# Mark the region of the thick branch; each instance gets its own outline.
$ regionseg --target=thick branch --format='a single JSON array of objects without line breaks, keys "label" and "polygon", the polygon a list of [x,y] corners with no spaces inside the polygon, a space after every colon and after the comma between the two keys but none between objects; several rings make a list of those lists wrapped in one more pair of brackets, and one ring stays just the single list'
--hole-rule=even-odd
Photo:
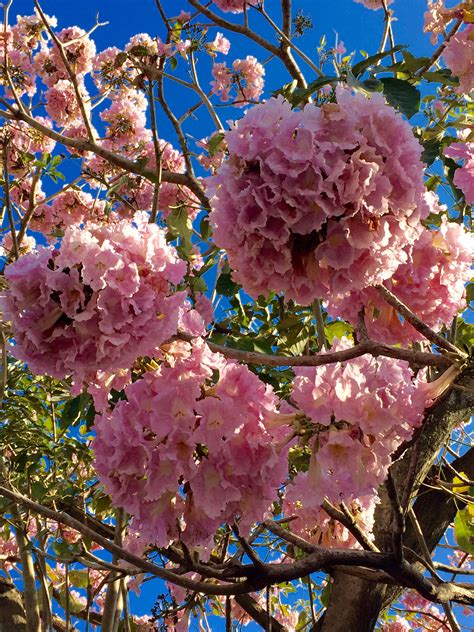
[{"label": "thick branch", "polygon": [[[152,170],[145,167],[141,163],[133,161],[121,155],[116,154],[96,143],[86,139],[74,138],[70,138],[53,130],[42,124],[34,118],[23,112],[13,107],[2,98],[0,101],[8,108],[9,112],[1,112],[1,116],[10,120],[22,120],[31,127],[39,131],[46,136],[68,147],[73,148],[82,152],[91,152],[101,157],[112,165],[121,169],[129,173],[139,175],[155,184],[158,179],[157,174]],[[163,170],[161,181],[183,186],[189,188],[198,198],[205,208],[210,208],[209,200],[200,187],[193,179],[186,174],[176,173]]]},{"label": "thick branch", "polygon": [[[369,340],[363,341],[351,348],[335,352],[317,354],[310,356],[281,356],[241,350],[217,344],[206,339],[207,344],[212,351],[222,353],[225,357],[252,364],[271,366],[318,366],[347,361],[368,354],[375,357],[382,356],[405,360],[414,366],[420,367],[429,366],[436,366],[442,368],[448,368],[452,363],[448,358],[434,353],[428,353],[386,345]],[[184,332],[179,332],[177,338],[190,342],[193,340],[193,336]]]}]

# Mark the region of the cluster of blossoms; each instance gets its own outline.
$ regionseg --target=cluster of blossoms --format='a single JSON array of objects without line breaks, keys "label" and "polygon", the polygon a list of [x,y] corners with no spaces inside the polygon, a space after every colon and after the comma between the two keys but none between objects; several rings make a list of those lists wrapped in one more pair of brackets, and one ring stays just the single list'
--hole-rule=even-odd
[{"label": "cluster of blossoms", "polygon": [[162,365],[125,389],[126,401],[120,401],[114,409],[96,420],[96,437],[93,446],[96,457],[95,465],[100,478],[115,505],[122,507],[133,516],[133,525],[143,538],[160,546],[167,546],[171,541],[181,538],[190,546],[212,545],[212,536],[220,525],[238,520],[241,531],[246,534],[253,523],[261,519],[269,508],[287,474],[286,452],[277,448],[275,442],[281,435],[282,430],[271,431],[267,428],[276,414],[274,393],[245,367],[210,352],[205,344],[196,342],[193,346],[185,345],[171,363]]},{"label": "cluster of blossoms", "polygon": [[[2,139],[7,150],[3,149],[6,155],[9,172],[17,176],[23,175],[27,173],[29,168],[28,162],[25,162],[25,154],[35,154],[52,153],[56,144],[56,142],[22,121],[13,121],[6,123],[2,130]],[[52,124],[49,118],[38,116],[34,120],[47,128],[52,128]]]},{"label": "cluster of blossoms", "polygon": [[376,93],[369,100],[346,89],[337,89],[338,103],[330,103],[318,108],[309,103],[302,111],[294,110],[281,96],[253,108],[225,135],[230,157],[214,175],[206,180],[213,210],[210,216],[216,244],[226,250],[235,278],[254,297],[272,291],[285,292],[287,298],[306,304],[319,297],[327,298],[379,283],[390,277],[407,258],[405,247],[415,242],[421,231],[420,220],[428,215],[429,207],[425,200],[422,174],[421,147],[413,136],[410,125]]},{"label": "cluster of blossoms", "polygon": [[[374,10],[379,10],[377,9],[383,8],[383,4],[382,0],[355,0],[356,3],[362,4],[367,8]],[[386,3],[387,6],[391,4],[394,0],[387,0]]]},{"label": "cluster of blossoms", "polygon": [[457,169],[454,175],[454,183],[463,193],[468,204],[474,204],[474,142],[469,142],[465,143],[456,143],[448,147],[444,152],[445,156],[463,161],[463,165]]},{"label": "cluster of blossoms", "polygon": [[256,6],[263,3],[263,0],[213,0],[213,3],[218,7],[224,12],[230,12],[235,14],[243,12],[246,7]]},{"label": "cluster of blossoms", "polygon": [[[319,546],[343,548],[358,548],[359,544],[353,535],[338,521],[333,519],[319,506],[308,498],[308,480],[302,476],[297,476],[295,480],[288,486],[283,505],[283,510],[286,516],[294,518],[291,522],[291,530],[306,540]],[[370,534],[373,528],[376,497],[371,494],[360,498],[354,498],[348,508],[355,523],[366,533]],[[321,503],[321,495],[318,499]]]},{"label": "cluster of blossoms", "polygon": [[462,2],[454,7],[445,7],[445,0],[428,0],[427,6],[427,10],[424,15],[424,31],[431,33],[431,43],[436,44],[438,40],[439,36],[444,36],[446,33],[446,29],[450,22],[456,19],[465,19],[472,10],[472,5],[469,9],[469,4],[472,4],[472,0],[466,2]]},{"label": "cluster of blossoms", "polygon": [[109,108],[105,109],[100,113],[100,117],[106,124],[106,141],[105,146],[113,150],[115,150],[141,142],[149,142],[151,139],[151,132],[146,126],[146,112],[148,103],[146,97],[142,92],[135,90],[121,90],[113,100]]},{"label": "cluster of blossoms", "polygon": [[[426,324],[435,330],[441,329],[444,324],[450,322],[460,309],[465,308],[465,283],[469,281],[473,241],[462,225],[444,220],[438,230],[430,230],[424,229],[420,237],[414,245],[408,262],[400,266],[390,280],[385,281],[385,285],[413,312]],[[353,291],[343,297],[331,301],[328,307],[329,313],[357,325],[359,311],[364,308],[365,323],[371,338],[391,344],[409,344],[414,341],[421,341],[425,338],[406,321],[402,320],[394,308],[385,301],[375,289],[370,287],[360,291]]]},{"label": "cluster of blossoms", "polygon": [[[123,184],[117,188],[117,192],[121,197],[116,209],[120,215],[128,217],[135,210],[149,210],[152,206],[155,188],[152,183],[140,176],[131,176],[124,179]],[[190,218],[194,218],[200,209],[199,201],[191,190],[187,187],[167,182],[162,182],[159,189],[158,206],[165,220],[176,208],[184,209]],[[158,142],[159,148],[159,159],[162,170],[177,173],[185,173],[185,162],[183,154],[161,138]],[[146,161],[146,167],[154,172],[158,172],[157,158],[154,143],[151,141],[145,144],[144,148],[140,153],[139,159]]]},{"label": "cluster of blossoms", "polygon": [[[8,257],[12,252],[14,248],[12,234],[11,232],[7,232],[2,238],[0,242],[0,256],[4,257]],[[24,236],[22,240],[18,245],[19,249],[19,254],[25,254],[32,251],[36,246],[36,240],[31,236]]]},{"label": "cluster of blossoms", "polygon": [[447,66],[459,79],[459,91],[465,94],[469,94],[474,88],[474,25],[470,24],[468,27],[452,36],[449,40],[443,52],[443,57]]},{"label": "cluster of blossoms", "polygon": [[[336,503],[344,501],[368,528],[369,528],[378,486],[385,480],[391,461],[390,456],[402,442],[410,438],[415,428],[421,423],[426,402],[426,395],[406,362],[384,358],[378,359],[368,356],[363,356],[344,363],[319,367],[296,368],[291,398],[312,423],[310,443],[311,454],[308,472],[298,472],[292,484],[288,485],[286,510],[290,515],[297,507],[298,522],[297,526],[306,536],[309,534],[327,543],[334,539],[334,533],[324,533],[324,523],[318,522],[319,531],[315,526],[314,517],[325,497]],[[344,338],[333,349],[347,348],[350,344]],[[311,521],[304,525],[305,516]]]},{"label": "cluster of blossoms", "polygon": [[231,97],[230,92],[234,87],[236,91],[234,102],[235,106],[243,107],[250,102],[258,101],[263,91],[265,69],[254,56],[247,56],[244,60],[237,59],[233,62],[231,70],[225,62],[219,63],[214,63],[212,69],[212,75],[214,79],[211,83],[213,93],[219,96],[222,101],[227,102]]},{"label": "cluster of blossoms", "polygon": [[155,225],[146,223],[147,217],[136,216],[135,224],[125,220],[109,225],[86,224],[83,229],[76,225],[66,229],[59,249],[39,248],[37,252],[24,255],[6,268],[5,276],[10,290],[1,301],[5,318],[12,321],[16,344],[11,350],[14,356],[28,363],[32,371],[38,374],[47,374],[60,379],[72,374],[78,383],[94,376],[97,370],[112,370],[131,366],[137,357],[153,353],[154,349],[176,332],[179,315],[185,300],[185,292],[172,292],[172,285],[179,283],[185,271],[185,263],[178,258],[173,248],[166,243],[164,232]]},{"label": "cluster of blossoms", "polygon": [[36,207],[33,213],[30,223],[31,230],[41,232],[46,235],[55,235],[63,231],[69,226],[76,224],[82,224],[87,221],[101,222],[105,220],[105,202],[102,200],[95,199],[88,193],[80,190],[68,189],[55,197],[51,204],[41,204]]}]

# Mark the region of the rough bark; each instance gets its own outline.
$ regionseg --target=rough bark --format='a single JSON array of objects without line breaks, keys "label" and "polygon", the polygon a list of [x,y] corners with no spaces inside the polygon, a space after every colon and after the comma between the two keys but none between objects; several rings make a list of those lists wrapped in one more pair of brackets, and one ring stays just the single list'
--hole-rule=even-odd
[{"label": "rough bark", "polygon": [[[399,498],[408,501],[415,497],[433,465],[435,458],[455,427],[470,417],[474,410],[474,372],[471,366],[461,376],[457,382],[463,389],[453,388],[446,397],[429,410],[421,428],[403,454],[391,467],[391,475]],[[373,630],[381,610],[399,596],[400,589],[338,572],[335,572],[329,605],[323,617],[313,628],[313,632],[369,632]],[[456,507],[443,492],[434,491],[420,497],[415,503],[414,509],[430,550],[434,549],[455,515]],[[375,541],[380,550],[392,550],[392,526],[394,522],[394,510],[384,484],[379,491],[381,502],[376,511],[375,531]],[[421,554],[420,548],[412,530],[408,524],[403,539],[403,544]],[[466,456],[461,464],[467,469],[470,457]],[[407,509],[407,501],[402,509]]]},{"label": "rough bark", "polygon": [[15,586],[4,577],[0,577],[0,632],[28,632],[27,627],[25,611],[22,599],[21,594],[15,587]]}]

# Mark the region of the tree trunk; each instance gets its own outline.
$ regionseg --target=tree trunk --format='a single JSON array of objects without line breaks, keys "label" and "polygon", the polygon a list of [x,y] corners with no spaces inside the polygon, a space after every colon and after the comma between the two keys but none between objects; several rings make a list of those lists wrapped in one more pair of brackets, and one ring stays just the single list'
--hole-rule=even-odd
[{"label": "tree trunk", "polygon": [[0,632],[28,632],[27,628],[25,611],[21,595],[14,585],[5,578],[0,576]]}]

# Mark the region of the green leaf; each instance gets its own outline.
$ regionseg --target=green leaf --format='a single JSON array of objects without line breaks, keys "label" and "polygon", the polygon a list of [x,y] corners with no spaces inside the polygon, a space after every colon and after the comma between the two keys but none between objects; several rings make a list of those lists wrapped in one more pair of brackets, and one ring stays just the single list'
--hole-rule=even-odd
[{"label": "green leaf", "polygon": [[380,80],[383,84],[383,92],[389,104],[396,108],[408,118],[410,118],[419,111],[421,100],[421,94],[419,90],[407,81],[391,77],[385,77]]},{"label": "green leaf", "polygon": [[474,507],[471,505],[459,511],[458,510],[454,523],[454,531],[457,543],[460,549],[469,554],[474,556]]},{"label": "green leaf", "polygon": [[450,69],[441,69],[435,72],[429,71],[423,73],[423,79],[424,79],[430,82],[440,83],[444,85],[456,86],[459,85],[459,79],[453,75]]},{"label": "green leaf", "polygon": [[305,101],[314,93],[318,90],[326,85],[335,84],[343,79],[339,77],[323,76],[312,82],[306,87],[308,88],[294,90],[287,98],[293,106],[297,106],[300,103]]},{"label": "green leaf", "polygon": [[145,46],[141,45],[137,45],[133,47],[127,52],[131,55],[139,57],[151,55],[149,49]]},{"label": "green leaf", "polygon": [[442,143],[440,139],[435,137],[430,139],[421,141],[424,148],[421,157],[422,161],[428,166],[430,166],[440,154]]},{"label": "green leaf", "polygon": [[320,600],[321,604],[327,608],[329,604],[330,600],[331,588],[332,586],[330,582],[328,581],[325,586],[320,595]]},{"label": "green leaf", "polygon": [[85,392],[74,398],[67,401],[63,408],[63,409],[60,421],[60,428],[64,430],[78,421],[81,413],[89,402],[90,396]]},{"label": "green leaf", "polygon": [[221,148],[221,144],[225,137],[225,133],[220,132],[213,134],[213,135],[208,142],[208,151],[211,157],[214,156],[217,151]]},{"label": "green leaf", "polygon": [[334,339],[340,339],[351,334],[352,332],[352,327],[347,323],[343,321],[333,321],[326,324],[324,329],[328,342],[332,345]]},{"label": "green leaf", "polygon": [[88,572],[84,570],[70,570],[68,576],[70,581],[75,587],[80,588],[87,588],[89,584]]},{"label": "green leaf", "polygon": [[240,286],[233,281],[231,277],[231,273],[221,273],[217,281],[216,286],[216,291],[220,294],[230,297],[235,295],[239,291],[241,286]]},{"label": "green leaf", "polygon": [[116,69],[120,67],[124,64],[128,57],[128,53],[121,51],[123,52],[118,53],[114,61],[114,66],[113,64],[114,69]]},{"label": "green leaf", "polygon": [[178,64],[178,61],[175,56],[174,56],[169,59],[169,62],[172,70],[175,70]]},{"label": "green leaf", "polygon": [[367,71],[370,67],[375,65],[377,62],[394,53],[407,48],[407,45],[397,45],[391,49],[371,56],[359,62],[352,67],[352,73],[355,77],[359,77]]},{"label": "green leaf", "polygon": [[211,229],[208,217],[204,217],[201,221],[200,223],[199,232],[203,241],[207,241],[211,235]]}]

